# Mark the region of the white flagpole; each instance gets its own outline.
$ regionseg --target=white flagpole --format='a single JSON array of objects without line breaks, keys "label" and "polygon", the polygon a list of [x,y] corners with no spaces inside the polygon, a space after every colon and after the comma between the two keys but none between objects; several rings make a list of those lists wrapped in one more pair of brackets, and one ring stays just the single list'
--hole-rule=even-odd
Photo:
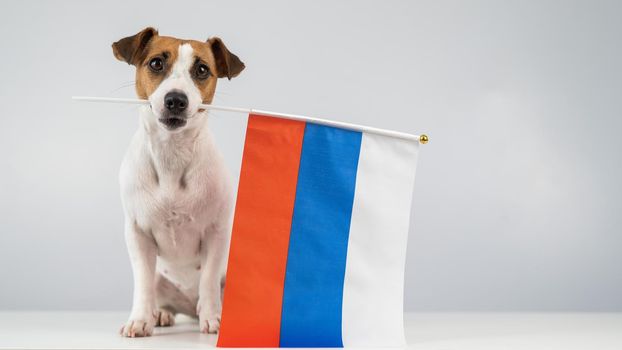
[{"label": "white flagpole", "polygon": [[[424,134],[416,135],[394,131],[359,125],[328,120],[304,116],[280,113],[253,109],[232,107],[221,106],[209,104],[202,104],[198,107],[202,109],[207,109],[242,113],[259,115],[272,116],[288,119],[309,122],[334,127],[357,131],[377,134],[415,141],[425,144],[428,142],[428,136]],[[149,105],[149,101],[140,99],[120,98],[92,97],[84,96],[72,96],[73,100],[89,102],[98,102],[145,105]]]}]

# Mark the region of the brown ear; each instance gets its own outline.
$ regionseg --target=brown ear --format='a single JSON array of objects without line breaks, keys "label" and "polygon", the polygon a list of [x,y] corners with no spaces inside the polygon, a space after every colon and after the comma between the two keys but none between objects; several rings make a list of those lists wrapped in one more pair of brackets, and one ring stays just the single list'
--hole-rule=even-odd
[{"label": "brown ear", "polygon": [[234,54],[228,50],[220,38],[216,37],[211,37],[207,42],[211,49],[216,61],[217,71],[219,78],[227,77],[230,81],[231,78],[238,76],[245,67],[244,63]]},{"label": "brown ear", "polygon": [[112,47],[114,55],[118,60],[126,62],[129,64],[136,65],[143,57],[145,49],[148,43],[153,37],[158,35],[157,30],[151,27],[149,27],[132,36],[126,37],[112,44]]}]

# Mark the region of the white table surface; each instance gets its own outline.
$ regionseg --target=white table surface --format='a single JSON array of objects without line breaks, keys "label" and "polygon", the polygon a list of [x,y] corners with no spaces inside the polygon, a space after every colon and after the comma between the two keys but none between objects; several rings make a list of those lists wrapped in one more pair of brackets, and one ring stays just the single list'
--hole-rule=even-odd
[{"label": "white table surface", "polygon": [[[405,318],[408,349],[513,349],[555,349],[572,350],[576,349],[597,350],[622,350],[622,313],[407,313]],[[0,312],[0,349],[145,349],[189,349],[214,347],[216,336],[198,333],[198,324],[190,319],[178,318],[178,324],[173,327],[157,328],[153,337],[129,339],[119,336],[118,331],[127,316],[127,312]]]}]

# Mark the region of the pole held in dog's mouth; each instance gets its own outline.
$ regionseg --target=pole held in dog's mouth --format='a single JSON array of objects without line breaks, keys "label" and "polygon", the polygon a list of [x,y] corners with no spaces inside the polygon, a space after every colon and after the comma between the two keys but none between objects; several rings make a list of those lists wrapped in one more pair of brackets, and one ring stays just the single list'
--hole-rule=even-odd
[{"label": "pole held in dog's mouth", "polygon": [[[418,142],[421,144],[427,144],[430,138],[425,134],[417,135],[366,126],[316,118],[298,115],[288,114],[262,110],[234,107],[223,106],[208,104],[200,104],[199,109],[224,111],[258,115],[271,116],[300,121],[308,122],[355,131],[373,133]],[[125,98],[89,97],[90,96],[72,96],[72,99],[77,101],[92,102],[114,103],[125,104],[147,105],[151,104],[148,100]]]}]

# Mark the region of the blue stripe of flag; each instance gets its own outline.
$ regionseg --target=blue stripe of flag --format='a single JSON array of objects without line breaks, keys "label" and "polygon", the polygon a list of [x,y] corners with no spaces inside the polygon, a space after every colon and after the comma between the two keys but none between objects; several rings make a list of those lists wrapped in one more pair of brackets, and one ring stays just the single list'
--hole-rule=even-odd
[{"label": "blue stripe of flag", "polygon": [[284,288],[281,324],[280,347],[342,347],[341,328],[343,287],[349,231],[362,133],[307,123],[303,141],[290,238]]}]

